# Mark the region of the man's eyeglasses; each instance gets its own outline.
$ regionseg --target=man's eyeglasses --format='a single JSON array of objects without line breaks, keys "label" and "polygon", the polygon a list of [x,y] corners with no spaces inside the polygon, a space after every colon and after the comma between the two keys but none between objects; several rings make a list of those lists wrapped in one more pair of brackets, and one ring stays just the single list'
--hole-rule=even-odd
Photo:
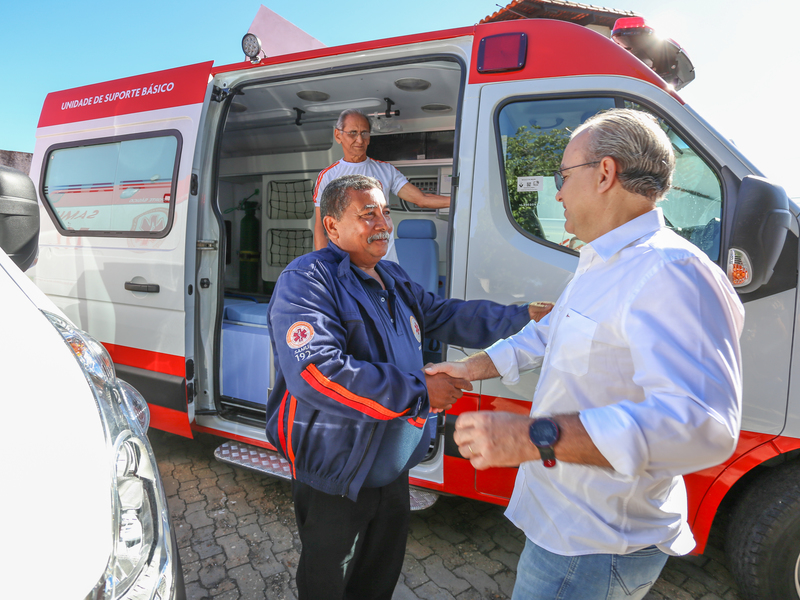
[{"label": "man's eyeglasses", "polygon": [[573,166],[560,169],[554,172],[554,177],[555,183],[557,190],[561,189],[564,182],[563,171],[590,165],[595,165],[600,163],[600,160]]},{"label": "man's eyeglasses", "polygon": [[359,132],[355,130],[350,131],[346,131],[339,129],[341,133],[348,136],[349,138],[354,140],[356,138],[360,135],[362,139],[367,140],[371,137],[371,131],[363,131]]}]

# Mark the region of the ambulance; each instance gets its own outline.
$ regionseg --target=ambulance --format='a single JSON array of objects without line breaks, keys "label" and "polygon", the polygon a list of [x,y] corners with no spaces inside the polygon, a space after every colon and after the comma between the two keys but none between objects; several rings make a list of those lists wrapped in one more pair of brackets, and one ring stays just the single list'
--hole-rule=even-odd
[{"label": "ambulance", "polygon": [[[313,186],[318,173],[342,157],[332,131],[341,110],[358,107],[371,118],[370,157],[392,163],[422,190],[451,196],[450,210],[429,211],[390,197],[400,263],[431,292],[454,298],[492,300],[506,304],[556,299],[576,270],[581,242],[566,233],[553,179],[571,130],[591,116],[612,107],[629,107],[654,113],[672,142],[678,162],[673,187],[661,205],[668,225],[703,250],[729,274],[745,304],[743,432],[735,453],[726,463],[687,477],[691,525],[702,553],[713,524],[734,523],[726,540],[733,568],[745,594],[754,598],[797,598],[800,585],[800,378],[792,378],[796,365],[799,207],[679,96],[677,91],[695,77],[691,61],[678,43],[658,37],[640,17],[625,17],[604,34],[572,22],[543,19],[514,20],[268,57],[253,34],[243,38],[244,61],[228,66],[201,63],[48,94],[41,111],[32,169],[41,208],[41,237],[33,279],[71,321],[101,341],[113,359],[117,373],[141,391],[149,404],[153,427],[189,437],[197,431],[227,438],[216,454],[222,460],[288,478],[288,468],[265,438],[265,403],[276,376],[266,319],[271,290],[282,269],[297,256],[312,250]],[[470,410],[528,410],[539,373],[533,372],[512,388],[494,380],[480,382],[453,409],[428,423],[438,431],[427,458],[411,473],[421,507],[442,492],[502,504],[509,500],[516,469],[474,470],[452,443],[457,415]],[[477,349],[426,344],[428,358],[457,360]]]}]

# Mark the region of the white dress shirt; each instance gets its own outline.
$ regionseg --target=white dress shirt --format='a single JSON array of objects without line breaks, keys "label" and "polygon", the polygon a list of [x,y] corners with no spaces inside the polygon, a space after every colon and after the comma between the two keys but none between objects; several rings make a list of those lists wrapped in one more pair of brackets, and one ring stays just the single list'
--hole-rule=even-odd
[{"label": "white dress shirt", "polygon": [[696,545],[687,522],[686,490],[681,475],[722,463],[735,450],[741,423],[741,359],[739,342],[745,310],[724,273],[697,248],[665,227],[661,209],[654,209],[582,247],[577,271],[550,314],[538,323],[532,321],[516,335],[493,345],[487,352],[506,384],[517,383],[520,372],[541,366],[540,378],[534,395],[531,417],[577,412],[591,439],[614,469],[559,462],[548,470],[539,460],[521,464],[506,514],[532,541],[553,553],[572,556],[597,553],[627,554],[654,544],[669,554],[683,555]]}]

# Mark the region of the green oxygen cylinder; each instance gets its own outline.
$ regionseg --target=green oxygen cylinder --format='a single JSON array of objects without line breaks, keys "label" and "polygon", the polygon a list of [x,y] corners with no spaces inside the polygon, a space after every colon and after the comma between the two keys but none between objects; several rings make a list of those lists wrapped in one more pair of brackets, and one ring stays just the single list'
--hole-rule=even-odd
[{"label": "green oxygen cylinder", "polygon": [[260,265],[260,255],[259,248],[260,230],[259,221],[256,216],[257,202],[251,201],[243,201],[241,208],[246,212],[240,223],[239,279],[239,290],[247,292],[258,293],[260,277],[259,271]]}]

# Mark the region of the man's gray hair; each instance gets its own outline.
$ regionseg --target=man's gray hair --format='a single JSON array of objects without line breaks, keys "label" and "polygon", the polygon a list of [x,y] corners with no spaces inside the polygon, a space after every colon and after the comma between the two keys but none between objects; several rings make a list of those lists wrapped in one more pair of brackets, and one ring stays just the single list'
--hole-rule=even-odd
[{"label": "man's gray hair", "polygon": [[612,157],[617,164],[619,181],[626,191],[644,196],[651,200],[659,201],[670,188],[675,165],[675,160],[672,144],[654,116],[642,111],[629,109],[612,109],[593,116],[574,131],[571,139],[583,132],[589,132],[585,157],[585,161],[600,161],[607,156]]},{"label": "man's gray hair", "polygon": [[332,216],[337,222],[341,219],[351,200],[348,194],[348,190],[361,191],[373,189],[377,189],[382,191],[382,186],[379,180],[365,175],[354,174],[339,177],[330,182],[325,188],[322,194],[320,202],[320,218],[324,221],[325,216]]},{"label": "man's gray hair", "polygon": [[366,120],[368,124],[369,130],[371,133],[371,121],[364,112],[359,109],[346,109],[340,113],[336,123],[335,128],[339,130],[343,130],[344,125],[345,121],[348,116],[359,116]]}]

